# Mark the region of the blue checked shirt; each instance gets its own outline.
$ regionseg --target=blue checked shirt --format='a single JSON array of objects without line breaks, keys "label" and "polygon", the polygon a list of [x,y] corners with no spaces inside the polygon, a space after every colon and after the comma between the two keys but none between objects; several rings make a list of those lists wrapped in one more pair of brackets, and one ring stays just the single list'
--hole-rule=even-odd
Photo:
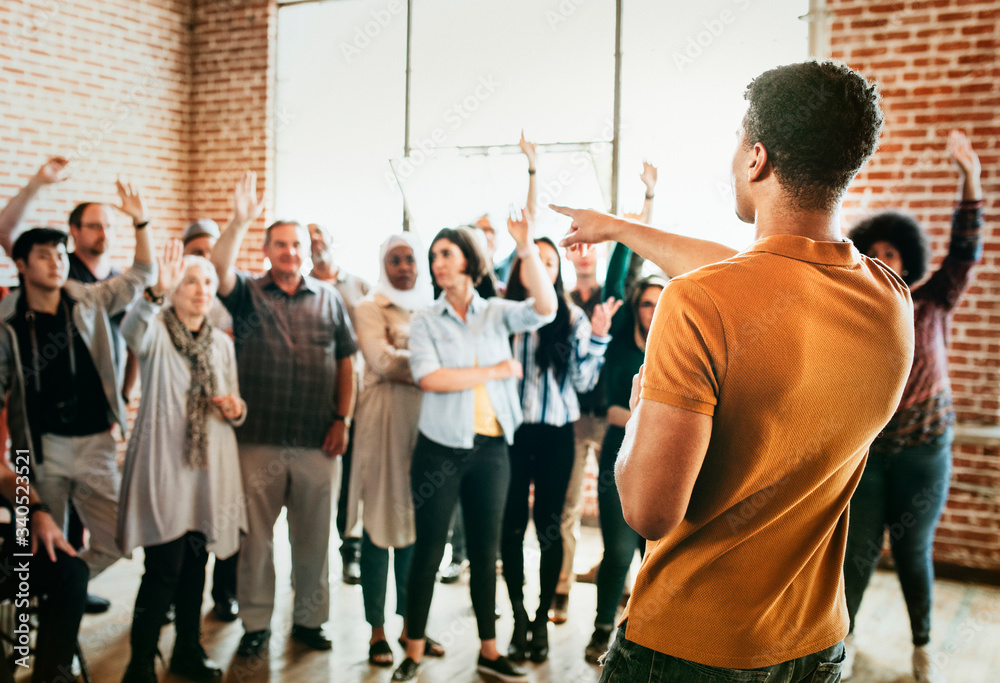
[{"label": "blue checked shirt", "polygon": [[580,408],[577,393],[584,393],[593,389],[597,384],[610,336],[599,337],[592,335],[591,325],[583,311],[575,305],[570,305],[571,333],[570,338],[562,351],[568,355],[569,364],[561,377],[557,377],[551,366],[543,373],[535,362],[540,337],[537,331],[515,334],[513,341],[514,358],[522,364],[524,371],[518,389],[524,422],[561,426],[580,419]]},{"label": "blue checked shirt", "polygon": [[[410,352],[410,367],[416,382],[440,368],[455,368],[488,367],[512,358],[510,343],[510,335],[537,329],[553,319],[555,315],[543,316],[534,311],[534,299],[518,302],[494,298],[484,299],[475,293],[467,313],[466,321],[462,321],[442,294],[432,305],[414,314],[411,321]],[[418,426],[421,433],[431,440],[448,447],[470,449],[474,440],[474,392],[470,390],[444,393],[428,392],[424,394]],[[522,419],[517,379],[486,381],[487,393],[508,444],[512,443],[514,434]]]}]

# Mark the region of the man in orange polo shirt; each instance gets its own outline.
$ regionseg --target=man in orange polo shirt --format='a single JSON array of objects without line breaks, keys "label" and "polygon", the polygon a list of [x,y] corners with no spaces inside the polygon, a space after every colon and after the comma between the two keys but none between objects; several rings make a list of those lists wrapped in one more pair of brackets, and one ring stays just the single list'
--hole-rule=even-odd
[{"label": "man in orange polo shirt", "polygon": [[840,205],[847,186],[874,151],[882,125],[876,87],[844,65],[816,61],[774,68],[753,80],[744,95],[750,104],[741,126],[732,169],[737,216],[756,227],[756,242],[739,254],[713,243],[670,235],[595,212],[558,209],[574,218],[567,244],[618,239],[675,276],[661,296],[649,334],[644,369],[636,379],[626,436],[615,465],[625,520],[648,541],[645,558],[615,641],[605,659],[602,681],[838,680],[848,622],[842,576],[849,501],[863,470],[869,445],[893,414],[909,371],[913,346],[912,306],[906,285],[888,267],[859,253],[840,233]]}]

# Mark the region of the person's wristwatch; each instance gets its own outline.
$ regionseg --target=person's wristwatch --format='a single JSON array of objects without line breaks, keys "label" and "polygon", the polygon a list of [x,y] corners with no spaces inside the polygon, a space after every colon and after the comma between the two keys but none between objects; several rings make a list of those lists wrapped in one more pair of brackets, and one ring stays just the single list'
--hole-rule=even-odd
[{"label": "person's wristwatch", "polygon": [[346,427],[349,429],[352,423],[352,419],[351,417],[338,414],[335,414],[334,421],[340,421],[344,422]]}]

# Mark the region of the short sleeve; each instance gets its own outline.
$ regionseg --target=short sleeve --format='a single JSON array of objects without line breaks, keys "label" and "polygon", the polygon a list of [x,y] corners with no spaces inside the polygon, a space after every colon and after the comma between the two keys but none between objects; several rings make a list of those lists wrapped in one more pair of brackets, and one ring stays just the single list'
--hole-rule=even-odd
[{"label": "short sleeve", "polygon": [[249,275],[240,271],[235,271],[235,277],[234,286],[230,293],[224,296],[220,294],[219,299],[234,319],[246,317],[250,312],[252,308],[252,304],[251,295],[249,289]]},{"label": "short sleeve", "polygon": [[422,378],[441,368],[441,363],[433,343],[426,311],[412,315],[409,344],[410,356],[410,367],[414,382],[419,383]]},{"label": "short sleeve", "polygon": [[709,296],[699,285],[686,279],[673,279],[660,297],[647,340],[644,377],[642,383],[641,398],[712,416],[714,412],[726,367],[725,332],[718,310]]},{"label": "short sleeve", "polygon": [[332,293],[333,297],[334,318],[335,324],[335,352],[338,360],[354,355],[358,350],[356,336],[345,304],[341,296],[334,289]]},{"label": "short sleeve", "polygon": [[534,308],[534,299],[530,298],[524,301],[510,301],[498,299],[490,299],[491,304],[503,306],[503,317],[504,325],[509,335],[525,332],[534,331],[555,319],[555,313],[547,316],[540,315]]}]

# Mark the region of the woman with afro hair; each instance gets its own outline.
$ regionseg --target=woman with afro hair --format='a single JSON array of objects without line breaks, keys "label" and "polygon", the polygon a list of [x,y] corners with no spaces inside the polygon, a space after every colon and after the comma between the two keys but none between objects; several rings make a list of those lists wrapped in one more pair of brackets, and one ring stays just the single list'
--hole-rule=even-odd
[{"label": "woman with afro hair", "polygon": [[947,367],[948,321],[970,279],[970,271],[983,253],[981,234],[983,205],[980,162],[965,135],[957,130],[950,133],[948,149],[961,177],[961,196],[954,213],[949,249],[939,269],[926,279],[930,253],[925,233],[912,218],[890,211],[864,220],[847,234],[859,251],[884,262],[911,288],[915,319],[915,344],[913,364],[899,405],[888,425],[872,444],[867,464],[852,499],[844,569],[845,589],[851,625],[843,674],[845,681],[851,674],[855,650],[853,631],[858,608],[882,549],[884,530],[889,527],[892,553],[909,614],[914,647],[913,672],[918,683],[943,683],[942,671],[933,666],[929,652],[933,579],[932,550],[935,530],[947,498],[950,479],[954,416]]}]

